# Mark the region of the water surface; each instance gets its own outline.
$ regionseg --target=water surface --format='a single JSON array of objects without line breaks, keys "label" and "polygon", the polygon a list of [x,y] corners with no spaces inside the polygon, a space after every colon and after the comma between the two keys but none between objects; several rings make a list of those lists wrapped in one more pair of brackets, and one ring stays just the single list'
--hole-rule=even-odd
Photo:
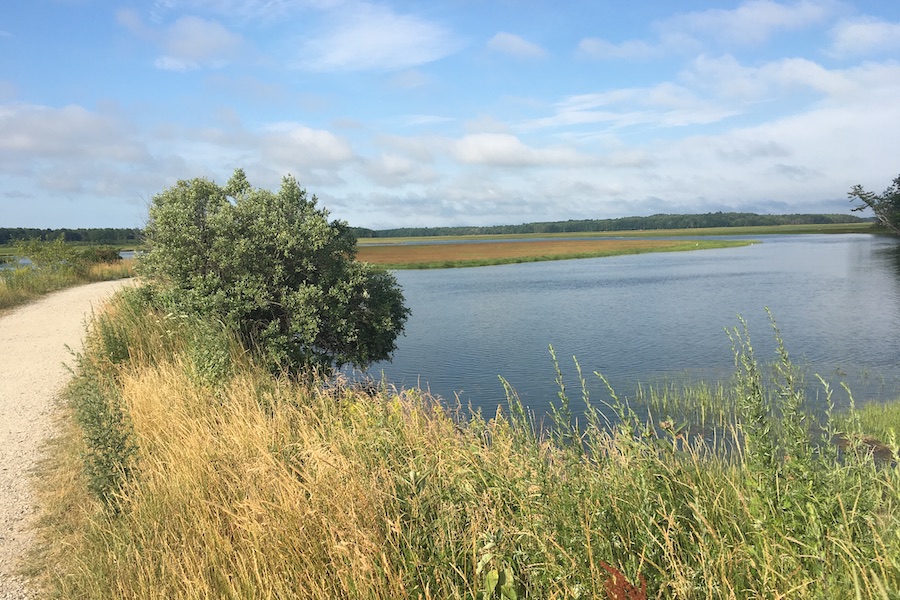
[{"label": "water surface", "polygon": [[[391,363],[377,363],[369,372],[401,387],[422,386],[452,402],[457,398],[490,414],[506,399],[498,375],[507,379],[527,405],[541,415],[556,397],[555,371],[547,347],[554,346],[569,385],[579,396],[572,357],[576,356],[586,374],[600,370],[623,397],[633,394],[637,384],[682,379],[725,380],[733,370],[731,343],[725,331],[739,324],[738,314],[747,321],[758,358],[767,361],[774,358],[774,338],[765,308],[771,309],[794,361],[834,383],[849,381],[858,400],[892,398],[898,395],[900,340],[900,247],[894,239],[863,234],[758,236],[762,243],[747,247],[676,253],[664,253],[473,268],[396,272],[412,313]],[[604,388],[592,374],[588,383],[594,397],[603,396]]]}]

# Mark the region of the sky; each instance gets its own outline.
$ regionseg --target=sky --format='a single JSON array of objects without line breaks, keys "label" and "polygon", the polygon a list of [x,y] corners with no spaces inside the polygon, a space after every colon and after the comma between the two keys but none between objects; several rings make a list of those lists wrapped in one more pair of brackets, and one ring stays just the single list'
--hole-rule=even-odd
[{"label": "sky", "polygon": [[614,1],[610,0],[153,0],[5,0],[0,11],[0,227],[143,227],[152,197],[180,179],[203,177],[224,184],[236,168],[243,168],[254,187],[276,189],[289,173],[335,217],[353,226],[375,228],[503,224],[657,214],[741,211],[764,213],[851,212],[847,193],[855,183],[880,193],[900,171],[900,2],[889,0]]}]

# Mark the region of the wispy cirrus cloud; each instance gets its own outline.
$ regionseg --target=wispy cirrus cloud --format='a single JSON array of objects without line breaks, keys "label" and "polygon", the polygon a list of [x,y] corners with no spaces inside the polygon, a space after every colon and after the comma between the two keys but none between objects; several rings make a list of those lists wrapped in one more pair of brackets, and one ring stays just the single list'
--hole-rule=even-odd
[{"label": "wispy cirrus cloud", "polygon": [[830,0],[802,0],[791,3],[783,3],[772,0],[747,0],[734,9],[711,9],[678,14],[652,24],[656,33],[650,40],[632,39],[617,42],[598,37],[584,38],[579,42],[577,52],[582,58],[642,60],[660,58],[674,53],[681,54],[701,51],[705,41],[712,40],[727,46],[759,45],[765,42],[777,33],[798,30],[822,23],[835,13],[835,3]]},{"label": "wispy cirrus cloud", "polygon": [[245,43],[241,36],[230,31],[220,23],[192,16],[186,16],[178,19],[163,34],[162,47],[166,54],[163,58],[167,63],[180,65],[187,70],[202,66],[221,66],[236,57]]},{"label": "wispy cirrus cloud", "polygon": [[231,31],[219,22],[194,16],[182,16],[167,26],[147,25],[136,11],[121,9],[116,14],[117,22],[138,38],[153,43],[163,53],[155,59],[154,66],[163,70],[182,71],[193,70],[203,67],[215,68],[224,66],[239,56],[247,44],[240,35]]},{"label": "wispy cirrus cloud", "polygon": [[382,71],[394,71],[411,68],[441,59],[459,50],[463,44],[453,33],[441,25],[410,14],[400,14],[385,6],[360,2],[344,5],[340,11],[333,11],[326,18],[325,32],[300,45],[300,57],[296,64],[300,68],[316,72],[373,70]]},{"label": "wispy cirrus cloud", "polygon": [[528,131],[549,128],[569,128],[588,125],[602,125],[609,128],[620,128],[638,125],[649,125],[661,127],[672,127],[714,123],[737,113],[734,109],[700,97],[687,87],[672,83],[663,83],[644,88],[630,88],[569,96],[557,102],[551,115],[534,119],[521,124],[521,129]]},{"label": "wispy cirrus cloud", "polygon": [[162,22],[170,13],[178,11],[192,11],[207,14],[214,14],[226,19],[238,21],[269,21],[297,13],[304,10],[327,10],[337,8],[347,3],[347,0],[156,0],[150,12],[153,22]]},{"label": "wispy cirrus cloud", "polygon": [[765,42],[773,35],[779,32],[799,30],[822,22],[835,11],[835,3],[829,0],[802,0],[790,3],[783,3],[770,0],[747,0],[734,9],[712,9],[679,14],[659,23],[657,27],[663,32],[675,31],[714,39],[729,44],[759,44]]}]

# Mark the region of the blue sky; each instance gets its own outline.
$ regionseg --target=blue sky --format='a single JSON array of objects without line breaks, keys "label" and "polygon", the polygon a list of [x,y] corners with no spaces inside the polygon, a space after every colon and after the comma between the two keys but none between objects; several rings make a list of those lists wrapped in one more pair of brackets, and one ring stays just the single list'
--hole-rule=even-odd
[{"label": "blue sky", "polygon": [[205,177],[224,183],[236,167],[244,168],[253,186],[273,188],[290,172],[336,217],[362,227],[511,224],[538,221],[727,210],[762,212],[850,212],[846,192],[856,183],[881,192],[900,171],[900,2],[819,0],[669,1],[432,0],[428,2],[336,0],[164,0],[141,2],[94,0],[6,1],[0,11],[0,227],[141,227],[152,195],[182,178]]}]

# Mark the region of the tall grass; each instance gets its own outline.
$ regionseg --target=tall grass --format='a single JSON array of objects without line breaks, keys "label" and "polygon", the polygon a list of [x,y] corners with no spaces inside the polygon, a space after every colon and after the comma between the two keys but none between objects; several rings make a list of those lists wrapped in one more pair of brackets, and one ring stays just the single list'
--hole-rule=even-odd
[{"label": "tall grass", "polygon": [[[736,331],[736,380],[721,394],[731,394],[740,417],[729,426],[740,445],[726,454],[667,423],[651,425],[614,396],[605,399],[618,413],[618,424],[608,428],[591,408],[587,427],[572,426],[570,401],[561,378],[555,428],[541,433],[511,391],[509,408],[489,417],[453,413],[419,390],[366,392],[354,386],[311,384],[271,376],[216,326],[147,310],[139,290],[129,290],[93,325],[70,404],[80,428],[70,427],[46,468],[44,554],[34,563],[55,598],[641,598],[641,580],[650,598],[894,598],[900,590],[900,469],[890,464],[877,466],[861,444],[849,444],[843,452],[809,433],[786,351],[778,357],[783,373],[775,387],[765,386],[745,332]],[[117,431],[121,444],[92,468],[72,475],[77,456],[104,449],[85,445],[94,418]],[[121,418],[102,421],[111,406]],[[105,386],[91,392],[91,380]],[[102,401],[84,401],[92,393]]]},{"label": "tall grass", "polygon": [[133,259],[127,259],[116,262],[93,264],[84,270],[63,268],[43,269],[35,269],[28,267],[21,267],[13,269],[0,269],[0,311],[30,302],[48,293],[77,285],[92,282],[126,278],[134,276]]}]

